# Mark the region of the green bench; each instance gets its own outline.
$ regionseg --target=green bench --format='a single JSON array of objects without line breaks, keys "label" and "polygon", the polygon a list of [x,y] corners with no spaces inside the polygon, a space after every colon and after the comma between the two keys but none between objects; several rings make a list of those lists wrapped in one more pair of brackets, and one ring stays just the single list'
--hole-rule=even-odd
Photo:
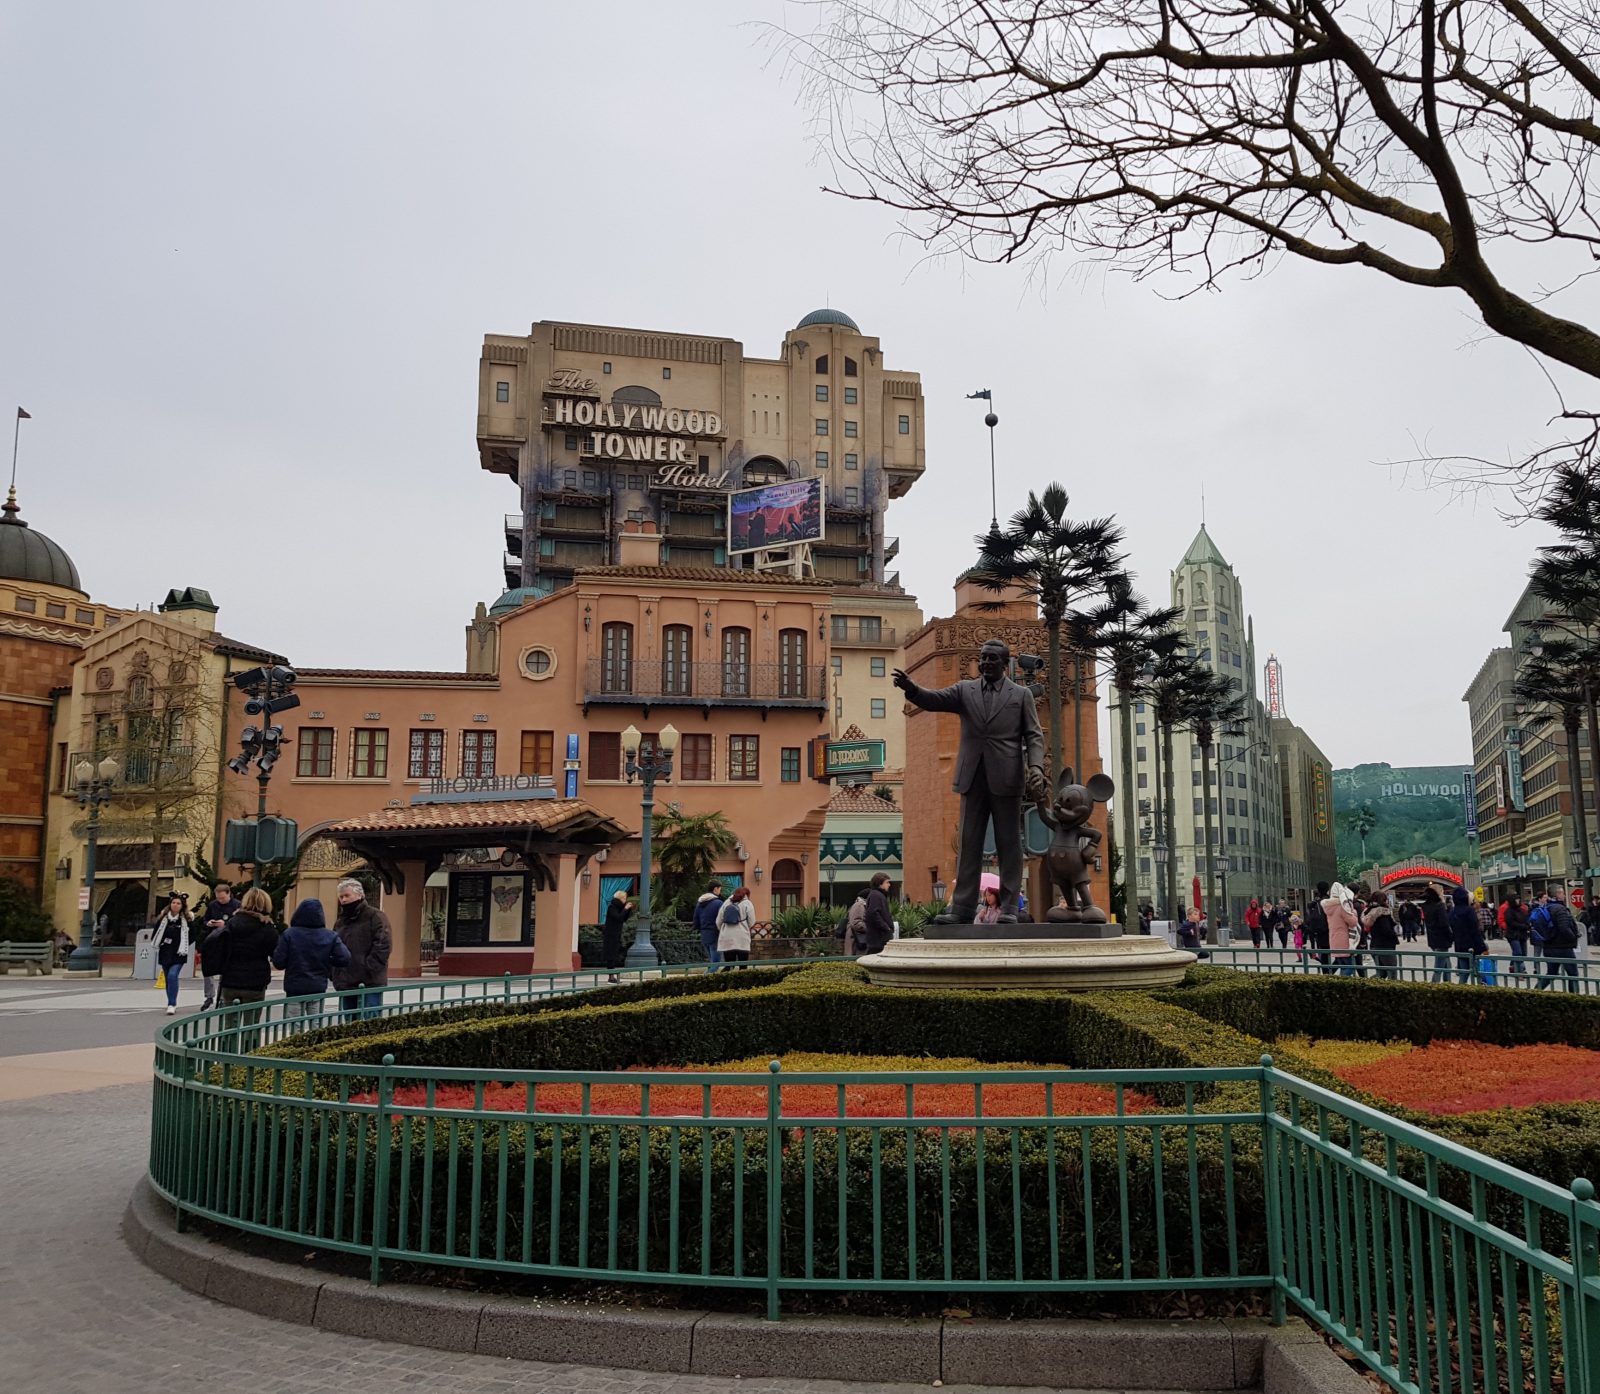
[{"label": "green bench", "polygon": [[37,974],[50,975],[53,970],[53,947],[50,943],[18,942],[0,941],[0,974],[8,974],[13,967],[23,967],[29,976]]}]

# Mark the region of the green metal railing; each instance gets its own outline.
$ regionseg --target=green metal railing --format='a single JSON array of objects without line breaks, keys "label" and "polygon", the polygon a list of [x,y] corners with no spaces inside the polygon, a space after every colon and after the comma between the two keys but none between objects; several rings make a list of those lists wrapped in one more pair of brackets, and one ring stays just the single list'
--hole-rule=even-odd
[{"label": "green metal railing", "polygon": [[[475,1069],[298,1060],[263,1048],[340,1016],[335,998],[315,1017],[289,1017],[278,999],[175,1020],[158,1040],[150,1168],[153,1185],[187,1218],[366,1258],[374,1283],[393,1262],[541,1276],[760,1290],[776,1319],[784,1293],[801,1291],[1116,1292],[1216,1289],[1261,1291],[1279,1321],[1291,1302],[1397,1391],[1546,1393],[1600,1389],[1600,1209],[1586,1180],[1566,1191],[1277,1070],[1272,1064],[1230,1069],[869,1073],[579,1072]],[[592,973],[390,988],[377,1011],[399,1017],[445,1005],[528,1002],[593,986]],[[1057,1111],[1057,1085],[1099,1085],[1110,1105],[1094,1115]],[[1007,1111],[1016,1088],[1031,1089],[1045,1113]],[[874,1116],[862,1116],[860,1089],[875,1089]]]},{"label": "green metal railing", "polygon": [[1233,944],[1227,946],[1206,946],[1210,964],[1240,971],[1305,975],[1349,973],[1408,982],[1447,982],[1575,992],[1590,995],[1600,993],[1600,961],[1587,958],[1553,959],[1530,952],[1519,957],[1508,954],[1477,955],[1427,949],[1365,950],[1348,955],[1320,954],[1314,950]]}]

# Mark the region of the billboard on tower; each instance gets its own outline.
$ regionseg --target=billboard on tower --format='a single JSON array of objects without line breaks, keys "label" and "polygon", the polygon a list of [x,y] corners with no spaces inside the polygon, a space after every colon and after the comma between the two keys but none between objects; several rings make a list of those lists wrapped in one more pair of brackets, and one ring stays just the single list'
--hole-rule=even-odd
[{"label": "billboard on tower", "polygon": [[822,477],[787,481],[732,492],[729,496],[728,552],[736,554],[823,540],[825,501]]}]

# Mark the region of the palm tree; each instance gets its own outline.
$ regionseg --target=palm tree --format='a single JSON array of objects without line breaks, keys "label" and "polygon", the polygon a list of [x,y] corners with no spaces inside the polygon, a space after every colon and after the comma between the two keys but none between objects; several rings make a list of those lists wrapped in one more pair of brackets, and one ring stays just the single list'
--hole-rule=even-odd
[{"label": "palm tree", "polygon": [[[1065,517],[1069,497],[1061,484],[1052,482],[1039,496],[1030,491],[1026,506],[1014,514],[1006,530],[995,527],[978,538],[980,557],[969,576],[983,588],[999,592],[1015,590],[1036,600],[1047,633],[1051,779],[1062,771],[1061,631],[1068,608],[1077,599],[1104,592],[1109,578],[1121,568],[1123,531],[1109,518],[1075,522]],[[1073,690],[1075,725],[1081,700],[1077,682]],[[987,602],[983,608],[999,610],[1004,602]]]},{"label": "palm tree", "polygon": [[1177,907],[1174,774],[1172,756],[1172,737],[1174,729],[1185,724],[1194,695],[1215,679],[1212,670],[1182,645],[1161,656],[1141,674],[1139,691],[1145,696],[1156,725],[1158,783],[1161,789],[1157,826],[1159,839],[1167,848],[1164,918],[1174,918]]},{"label": "palm tree", "polygon": [[1242,726],[1249,716],[1249,703],[1234,679],[1197,662],[1198,670],[1178,692],[1181,721],[1190,731],[1202,754],[1202,805],[1204,813],[1206,883],[1206,915],[1208,940],[1214,942],[1219,920],[1216,902],[1211,786],[1211,753],[1218,729],[1231,730]]},{"label": "palm tree", "polygon": [[1529,727],[1536,727],[1558,715],[1565,734],[1573,797],[1574,832],[1583,865],[1587,865],[1590,852],[1586,812],[1581,779],[1579,730],[1586,710],[1592,712],[1591,650],[1574,640],[1553,639],[1544,641],[1536,658],[1521,670],[1514,687],[1519,718],[1525,718]]},{"label": "palm tree", "polygon": [[653,815],[652,840],[656,847],[655,858],[660,868],[661,904],[673,904],[675,914],[682,918],[680,901],[687,895],[691,900],[701,892],[713,873],[716,862],[734,849],[738,840],[721,811],[689,815],[672,805],[666,812]]},{"label": "palm tree", "polygon": [[1137,860],[1138,835],[1133,743],[1133,714],[1141,673],[1164,655],[1177,651],[1185,641],[1182,632],[1175,628],[1183,614],[1177,607],[1151,611],[1145,598],[1134,592],[1131,577],[1121,572],[1108,583],[1106,609],[1114,612],[1092,627],[1094,651],[1104,659],[1117,699],[1120,757],[1117,803],[1121,826],[1122,869],[1126,879],[1124,906],[1133,911],[1138,905]]},{"label": "palm tree", "polygon": [[1362,864],[1364,870],[1367,865],[1367,837],[1379,821],[1378,816],[1370,801],[1364,801],[1351,820],[1351,827],[1360,840]]}]

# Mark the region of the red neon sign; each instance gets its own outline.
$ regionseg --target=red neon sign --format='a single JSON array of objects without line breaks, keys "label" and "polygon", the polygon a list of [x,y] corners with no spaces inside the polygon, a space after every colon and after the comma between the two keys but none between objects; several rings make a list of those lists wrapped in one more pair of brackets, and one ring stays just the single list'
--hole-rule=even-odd
[{"label": "red neon sign", "polygon": [[1464,885],[1464,879],[1462,875],[1446,868],[1428,865],[1420,865],[1395,870],[1384,874],[1380,879],[1380,886],[1384,887],[1399,881],[1411,879],[1438,879],[1459,886]]}]

